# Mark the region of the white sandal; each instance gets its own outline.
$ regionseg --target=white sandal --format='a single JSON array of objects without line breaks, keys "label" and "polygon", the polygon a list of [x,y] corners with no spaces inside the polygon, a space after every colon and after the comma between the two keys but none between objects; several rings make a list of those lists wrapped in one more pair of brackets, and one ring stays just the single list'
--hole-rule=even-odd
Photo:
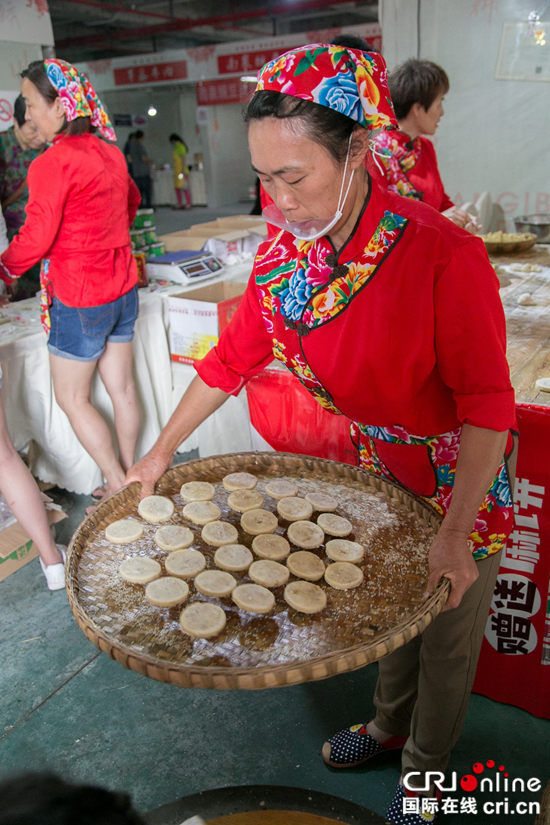
[{"label": "white sandal", "polygon": [[64,563],[66,559],[66,549],[64,546],[56,544],[57,549],[61,554],[64,562],[45,566],[41,558],[40,559],[40,564],[47,582],[48,588],[50,591],[54,591],[62,589],[65,587],[65,570]]}]

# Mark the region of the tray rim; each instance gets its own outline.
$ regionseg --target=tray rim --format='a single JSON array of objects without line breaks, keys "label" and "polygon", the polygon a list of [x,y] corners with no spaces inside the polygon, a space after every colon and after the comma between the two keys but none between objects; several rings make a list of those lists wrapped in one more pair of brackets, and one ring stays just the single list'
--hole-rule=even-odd
[{"label": "tray rim", "polygon": [[[114,499],[137,490],[139,484],[135,481],[101,502],[93,513],[87,516],[76,530],[68,546],[66,568],[68,572],[66,590],[71,611],[83,634],[102,651],[126,667],[156,680],[182,687],[195,687],[217,689],[245,689],[252,690],[286,686],[325,679],[337,674],[356,670],[388,654],[418,635],[431,623],[442,609],[450,592],[450,580],[442,579],[429,597],[416,612],[414,622],[409,618],[371,640],[354,645],[341,651],[321,655],[304,661],[248,668],[236,667],[213,667],[165,662],[148,654],[133,651],[109,636],[82,608],[76,594],[75,582],[71,573],[76,544],[91,522],[101,519],[101,511]],[[221,464],[228,460],[274,458],[296,460],[340,468],[342,476],[352,471],[357,480],[365,479],[366,485],[389,493],[390,497],[402,503],[408,502],[421,518],[438,530],[443,518],[434,508],[402,486],[361,468],[332,460],[292,453],[249,451],[223,454],[197,459],[170,467],[157,482],[156,489],[172,476],[177,476],[182,467],[189,468],[218,460]],[[388,645],[390,638],[402,638],[399,644]],[[374,650],[376,655],[367,655]]]}]

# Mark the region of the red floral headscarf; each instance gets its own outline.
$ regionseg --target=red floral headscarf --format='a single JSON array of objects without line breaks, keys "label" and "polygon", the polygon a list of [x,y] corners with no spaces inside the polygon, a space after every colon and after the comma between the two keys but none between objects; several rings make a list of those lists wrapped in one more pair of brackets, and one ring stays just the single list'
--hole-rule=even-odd
[{"label": "red floral headscarf", "polygon": [[256,91],[274,91],[317,103],[344,114],[370,130],[398,128],[387,82],[387,71],[385,62],[380,54],[324,44],[313,44],[290,51],[268,63],[259,71]]},{"label": "red floral headscarf", "polygon": [[66,61],[59,59],[45,59],[44,65],[49,81],[58,92],[64,109],[67,121],[70,122],[79,117],[90,117],[93,126],[97,127],[101,135],[110,141],[116,142],[116,136],[106,112],[97,94],[86,76],[78,71],[75,67]]}]

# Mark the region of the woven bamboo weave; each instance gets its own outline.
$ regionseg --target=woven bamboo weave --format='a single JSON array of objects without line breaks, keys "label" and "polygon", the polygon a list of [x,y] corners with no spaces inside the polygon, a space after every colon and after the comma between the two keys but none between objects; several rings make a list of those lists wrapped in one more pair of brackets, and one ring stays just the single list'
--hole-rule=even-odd
[{"label": "woven bamboo weave", "polygon": [[[437,616],[448,596],[449,582],[441,582],[428,600],[423,598],[428,572],[428,550],[442,520],[432,509],[397,486],[352,466],[326,460],[281,453],[248,453],[217,456],[177,465],[166,472],[157,485],[156,493],[170,497],[176,506],[174,515],[168,523],[189,526],[196,536],[192,547],[203,552],[212,570],[215,549],[202,542],[199,529],[183,519],[180,486],[187,481],[210,481],[216,488],[215,502],[222,511],[221,519],[233,523],[239,530],[239,542],[250,547],[252,540],[240,527],[240,515],[229,509],[222,479],[231,472],[252,472],[258,479],[257,490],[264,494],[264,508],[276,513],[276,501],[265,494],[265,484],[273,477],[296,481],[302,495],[315,491],[331,494],[340,502],[336,513],[349,519],[354,527],[349,538],[365,545],[364,583],[354,590],[338,591],[319,581],[328,599],[326,610],[311,616],[291,610],[283,598],[284,587],[275,589],[276,603],[272,614],[259,617],[239,610],[230,599],[212,600],[198,594],[191,582],[189,601],[215,601],[226,611],[227,626],[218,638],[192,640],[181,632],[179,621],[180,608],[156,608],[145,600],[143,587],[124,582],[117,573],[121,561],[135,555],[151,556],[162,564],[167,555],[153,541],[158,525],[146,524],[142,539],[127,545],[111,545],[103,535],[108,524],[123,517],[138,519],[139,485],[130,485],[105,501],[80,525],[69,547],[67,563],[67,596],[76,621],[87,637],[112,658],[142,675],[179,686],[224,689],[263,689],[322,679],[361,667],[384,656],[418,635]],[[288,524],[279,518],[278,534],[285,535]],[[235,573],[238,583],[251,581],[246,573]],[[328,564],[323,545],[316,553]]]}]

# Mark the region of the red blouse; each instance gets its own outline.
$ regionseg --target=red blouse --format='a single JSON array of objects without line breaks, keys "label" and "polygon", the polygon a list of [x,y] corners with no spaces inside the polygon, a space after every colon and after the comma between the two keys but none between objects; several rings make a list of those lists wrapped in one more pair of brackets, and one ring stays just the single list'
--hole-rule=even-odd
[{"label": "red blouse", "polygon": [[[338,264],[349,264],[363,257],[385,213],[403,216],[405,227],[373,276],[353,295],[345,310],[301,339],[303,355],[314,375],[331,395],[335,406],[353,421],[372,426],[401,426],[417,436],[441,435],[465,423],[502,432],[515,425],[515,407],[506,355],[505,321],[496,278],[481,240],[462,230],[424,204],[392,194],[372,184],[366,207],[350,240],[339,253]],[[288,233],[282,232],[277,238],[262,244],[242,303],[214,349],[195,367],[206,384],[236,395],[247,380],[272,362],[274,352],[295,349],[296,330],[274,319],[275,335],[261,311],[256,276],[282,265],[291,273],[301,245]],[[325,257],[334,251],[327,237],[316,240],[308,251],[308,273],[318,284],[327,282]]]},{"label": "red blouse", "polygon": [[31,164],[28,174],[29,197],[26,222],[0,259],[11,275],[19,276],[43,258],[50,260],[49,274],[55,295],[65,304],[76,307],[97,306],[117,299],[137,284],[137,269],[132,254],[129,229],[140,203],[140,194],[135,184],[129,176],[125,159],[119,149],[90,134],[79,136],[59,136],[49,149]]},{"label": "red blouse", "polygon": [[[445,211],[454,205],[445,191],[438,168],[436,155],[434,147],[430,140],[422,136],[419,138],[421,145],[421,153],[417,162],[406,174],[416,191],[423,193],[421,200],[441,212]],[[370,153],[368,157],[367,168],[374,180],[381,186],[386,188],[390,182],[381,172]]]}]

